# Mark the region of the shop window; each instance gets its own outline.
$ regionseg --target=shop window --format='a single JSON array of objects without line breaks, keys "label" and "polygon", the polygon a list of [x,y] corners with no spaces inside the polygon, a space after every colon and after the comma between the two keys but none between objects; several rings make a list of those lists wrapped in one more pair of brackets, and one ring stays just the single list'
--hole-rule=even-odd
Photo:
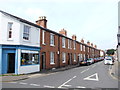
[{"label": "shop window", "polygon": [[27,52],[22,52],[21,55],[21,65],[26,65],[39,64],[39,53],[35,53]]}]

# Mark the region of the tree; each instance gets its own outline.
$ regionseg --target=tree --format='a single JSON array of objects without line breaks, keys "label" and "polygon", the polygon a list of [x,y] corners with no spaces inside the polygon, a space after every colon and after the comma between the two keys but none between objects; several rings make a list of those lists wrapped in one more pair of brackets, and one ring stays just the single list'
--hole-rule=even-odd
[{"label": "tree", "polygon": [[115,49],[108,49],[106,53],[108,55],[114,55]]}]

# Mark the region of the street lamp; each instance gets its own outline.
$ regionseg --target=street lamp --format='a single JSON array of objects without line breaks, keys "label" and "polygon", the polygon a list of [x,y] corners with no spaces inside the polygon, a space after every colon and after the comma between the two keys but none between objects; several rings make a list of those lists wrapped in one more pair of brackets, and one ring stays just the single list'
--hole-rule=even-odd
[{"label": "street lamp", "polygon": [[120,45],[120,34],[117,34],[118,41],[118,45]]}]

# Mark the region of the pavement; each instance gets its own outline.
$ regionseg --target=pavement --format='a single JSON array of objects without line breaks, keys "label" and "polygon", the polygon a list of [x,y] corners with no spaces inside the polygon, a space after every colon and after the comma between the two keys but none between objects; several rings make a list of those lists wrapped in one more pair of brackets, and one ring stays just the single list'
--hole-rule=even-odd
[{"label": "pavement", "polygon": [[114,65],[113,64],[109,71],[111,76],[116,79],[120,81],[120,62],[117,60],[115,60]]},{"label": "pavement", "polygon": [[77,67],[79,65],[70,65],[68,66],[55,69],[56,68],[54,68],[50,70],[44,70],[40,72],[33,73],[29,74],[26,74],[22,75],[24,74],[20,75],[8,74],[6,74],[0,77],[2,77],[2,82],[10,82],[22,80],[29,79],[29,78],[36,77],[45,76],[55,72],[67,70],[73,68]]}]

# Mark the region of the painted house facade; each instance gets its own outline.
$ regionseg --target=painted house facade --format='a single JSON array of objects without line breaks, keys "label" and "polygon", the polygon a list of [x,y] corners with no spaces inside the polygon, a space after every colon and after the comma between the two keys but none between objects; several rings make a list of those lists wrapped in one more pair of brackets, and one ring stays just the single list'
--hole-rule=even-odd
[{"label": "painted house facade", "polygon": [[0,11],[0,70],[0,74],[12,73],[17,74],[24,74],[28,73],[39,72],[40,70],[40,63],[39,59],[40,59],[39,55],[40,49],[40,29],[37,25],[25,20],[7,13],[2,11]]}]

